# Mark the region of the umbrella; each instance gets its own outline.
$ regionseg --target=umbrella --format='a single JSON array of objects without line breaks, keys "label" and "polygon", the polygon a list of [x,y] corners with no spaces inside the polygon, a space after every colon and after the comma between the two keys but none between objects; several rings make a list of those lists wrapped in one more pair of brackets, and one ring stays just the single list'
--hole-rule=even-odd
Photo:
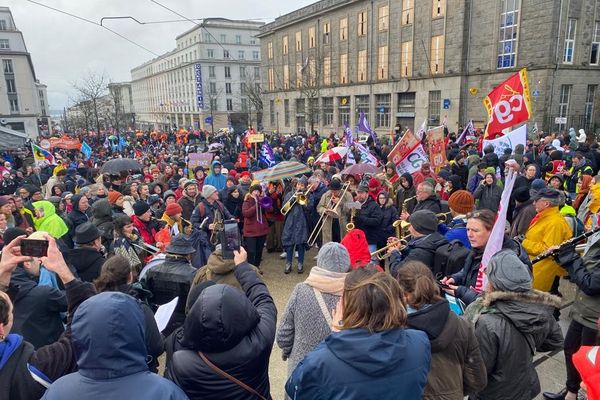
[{"label": "umbrella", "polygon": [[315,161],[317,163],[329,163],[335,161],[340,160],[347,155],[349,148],[340,146],[339,147],[335,147],[321,154]]},{"label": "umbrella", "polygon": [[134,170],[141,170],[142,168],[138,161],[131,159],[121,158],[113,159],[108,161],[104,164],[100,170],[101,173],[112,174],[118,174],[123,171]]},{"label": "umbrella", "polygon": [[371,164],[362,163],[358,163],[360,164],[355,164],[348,167],[341,171],[341,175],[354,175],[375,174],[383,172]]},{"label": "umbrella", "polygon": [[306,165],[296,161],[284,161],[270,168],[254,172],[254,179],[259,180],[264,180],[271,181],[288,178],[298,175],[310,172],[310,169]]},{"label": "umbrella", "polygon": [[224,145],[220,143],[211,143],[208,147],[208,151],[211,152],[215,152],[219,151],[219,150],[224,148]]}]

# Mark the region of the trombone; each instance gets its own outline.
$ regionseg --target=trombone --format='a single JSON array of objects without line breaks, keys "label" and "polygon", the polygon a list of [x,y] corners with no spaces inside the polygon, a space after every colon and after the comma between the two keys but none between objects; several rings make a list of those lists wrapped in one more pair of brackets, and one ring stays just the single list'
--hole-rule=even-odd
[{"label": "trombone", "polygon": [[286,216],[296,203],[297,203],[305,207],[308,203],[308,196],[310,191],[310,187],[304,192],[297,192],[292,196],[288,200],[281,208],[281,213]]},{"label": "trombone", "polygon": [[[399,239],[400,246],[398,249],[400,251],[407,247],[408,243],[406,239],[409,237],[408,233],[408,229],[411,225],[410,223],[400,220],[396,220],[392,225],[396,231],[396,239]],[[394,241],[388,244],[384,247],[371,253],[371,257],[375,257],[379,260],[384,260],[390,257],[392,254],[387,252],[392,247],[396,247],[398,243],[395,239]]]},{"label": "trombone", "polygon": [[334,205],[332,196],[327,205],[325,210],[321,215],[309,237],[306,243],[310,246],[313,246],[316,242],[318,237],[322,230],[325,222],[329,215],[326,211],[330,211],[334,213],[339,215],[338,208],[340,204],[344,198],[350,186],[350,182],[346,182],[343,186],[338,202]]}]

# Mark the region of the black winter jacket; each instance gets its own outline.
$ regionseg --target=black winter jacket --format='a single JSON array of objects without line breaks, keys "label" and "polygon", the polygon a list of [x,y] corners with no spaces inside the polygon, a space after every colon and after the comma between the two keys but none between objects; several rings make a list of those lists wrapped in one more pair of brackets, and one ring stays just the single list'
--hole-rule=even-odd
[{"label": "black winter jacket", "polygon": [[479,210],[484,209],[488,209],[496,213],[498,210],[503,190],[496,183],[495,178],[494,181],[491,185],[484,184],[480,184],[477,188],[474,193],[474,198],[478,201],[477,208]]},{"label": "black winter jacket", "polygon": [[378,246],[385,246],[386,242],[389,237],[396,236],[395,231],[392,225],[399,217],[398,212],[395,206],[391,205],[381,209],[382,211],[382,219],[380,224],[380,228],[378,232]]},{"label": "black winter jacket", "polygon": [[249,264],[243,263],[234,268],[234,273],[242,287],[243,293],[238,289],[228,285],[218,284],[205,289],[189,312],[183,330],[183,337],[180,343],[183,348],[173,353],[164,376],[173,381],[186,392],[190,399],[255,400],[256,396],[234,383],[217,375],[199,356],[197,352],[201,351],[214,364],[254,389],[265,397],[270,399],[270,389],[268,373],[269,359],[274,341],[276,328],[276,308],[267,288]]},{"label": "black winter jacket", "polygon": [[83,246],[85,247],[79,247],[69,250],[64,253],[65,260],[71,269],[76,271],[77,275],[82,280],[88,282],[93,282],[100,274],[102,266],[106,260],[100,251],[99,251],[94,248]]},{"label": "black winter jacket", "polygon": [[441,212],[442,211],[441,207],[441,203],[439,199],[434,195],[432,195],[432,196],[422,201],[418,202],[417,203],[414,208],[412,212],[414,213],[415,211],[424,210],[429,210],[437,214]]},{"label": "black winter jacket", "polygon": [[383,214],[381,209],[373,199],[369,196],[360,210],[356,213],[354,221],[357,229],[364,231],[368,244],[377,244],[379,238]]},{"label": "black winter jacket", "polygon": [[438,232],[434,232],[434,233],[412,240],[408,244],[406,248],[401,251],[394,251],[391,256],[390,261],[390,273],[395,277],[398,271],[406,261],[419,261],[425,264],[428,268],[433,269],[436,250],[440,247],[448,243],[447,239]]}]

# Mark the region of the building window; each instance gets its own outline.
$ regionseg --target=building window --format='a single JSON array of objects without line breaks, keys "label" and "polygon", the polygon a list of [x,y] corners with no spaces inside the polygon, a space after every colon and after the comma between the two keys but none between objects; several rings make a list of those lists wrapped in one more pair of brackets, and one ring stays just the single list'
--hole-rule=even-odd
[{"label": "building window", "polygon": [[358,82],[365,82],[367,79],[367,52],[366,50],[362,50],[358,52],[358,63],[357,70],[358,74],[357,78]]},{"label": "building window", "polygon": [[268,42],[267,46],[268,54],[268,59],[273,59],[273,44],[272,42]]},{"label": "building window", "polygon": [[363,36],[367,34],[367,13],[366,11],[362,11],[358,13],[357,22],[357,32],[358,36]]},{"label": "building window", "polygon": [[573,62],[574,49],[576,30],[577,20],[569,18],[568,21],[566,34],[565,39],[565,47],[564,54],[563,63],[568,64],[572,64]]},{"label": "building window", "polygon": [[356,118],[357,122],[359,118],[361,113],[363,113],[368,116],[369,115],[370,103],[369,95],[364,95],[360,96],[355,96]]},{"label": "building window", "polygon": [[19,112],[19,108],[18,101],[17,99],[9,99],[10,107],[10,112],[13,113],[17,113]]},{"label": "building window", "polygon": [[207,49],[207,57],[210,58],[214,58],[214,50],[212,49]]},{"label": "building window", "polygon": [[303,75],[303,66],[301,62],[297,62],[296,65],[296,88],[300,88],[302,87]]},{"label": "building window", "polygon": [[323,44],[327,45],[328,44],[330,43],[330,24],[329,22],[325,22],[323,25]]},{"label": "building window", "polygon": [[314,48],[316,45],[316,27],[312,26],[313,27],[309,27],[308,36],[309,34],[309,48]]},{"label": "building window", "polygon": [[304,128],[306,124],[305,113],[305,99],[296,99],[296,120],[297,128]]},{"label": "building window", "polygon": [[240,66],[240,78],[246,78],[246,67],[244,66]]},{"label": "building window", "polygon": [[269,91],[273,91],[274,89],[274,72],[273,68],[269,68],[268,71],[268,87]]},{"label": "building window", "polygon": [[16,89],[15,80],[13,79],[6,79],[7,91],[7,93],[16,93]]},{"label": "building window", "polygon": [[326,126],[333,126],[333,97],[324,97],[326,98],[322,98],[322,102],[323,124]]},{"label": "building window", "polygon": [[217,92],[217,87],[215,82],[210,82],[209,85],[209,90],[210,94],[216,94]]},{"label": "building window", "polygon": [[10,49],[9,42],[9,40],[7,39],[0,39],[0,49]]},{"label": "building window", "polygon": [[348,75],[348,54],[341,54],[340,57],[340,72],[339,70],[340,75],[340,79],[339,83],[341,84],[345,84],[347,83]]},{"label": "building window", "polygon": [[287,127],[291,126],[290,125],[290,112],[289,101],[290,100],[286,99],[284,101],[284,125]]},{"label": "building window", "polygon": [[410,92],[408,93],[398,93],[398,101],[397,112],[406,116],[411,115],[411,117],[414,117],[415,107],[416,109],[415,92]]},{"label": "building window", "polygon": [[350,125],[350,101],[348,97],[338,97],[338,126],[342,127],[347,124]]},{"label": "building window", "polygon": [[228,50],[223,50],[223,57],[224,59],[228,59],[230,58],[230,54]]},{"label": "building window", "polygon": [[344,18],[340,19],[340,31],[339,33],[340,41],[346,41],[348,36],[348,18]]},{"label": "building window", "polygon": [[287,35],[285,36],[283,36],[282,43],[282,49],[283,55],[287,55],[288,53],[288,48],[289,40]]},{"label": "building window", "polygon": [[376,111],[375,128],[390,128],[390,118],[391,94],[383,94],[375,96],[376,106]]},{"label": "building window", "polygon": [[256,45],[256,40],[254,39],[250,39],[250,44],[252,45]]},{"label": "building window", "polygon": [[596,22],[595,25],[592,37],[591,50],[590,65],[599,65],[600,55],[600,22]]},{"label": "building window", "polygon": [[429,91],[428,118],[428,126],[440,126],[440,119],[441,97],[441,91]]},{"label": "building window", "polygon": [[326,87],[327,86],[331,85],[331,58],[329,57],[324,57],[323,60],[323,83]]},{"label": "building window", "polygon": [[275,123],[275,102],[274,100],[270,100],[269,105],[270,123],[272,125],[276,124]]},{"label": "building window", "polygon": [[229,111],[233,111],[233,100],[231,99],[226,99],[226,110]]},{"label": "building window", "polygon": [[241,36],[242,35],[236,35],[235,38],[235,42],[236,44],[240,44],[242,43]]},{"label": "building window", "polygon": [[216,76],[216,70],[215,66],[210,66],[208,67],[209,71],[209,78],[215,78]]},{"label": "building window", "polygon": [[412,56],[413,44],[412,40],[407,42],[403,42],[401,48],[401,77],[412,77]]},{"label": "building window", "polygon": [[256,80],[260,79],[260,67],[254,67],[254,79]]},{"label": "building window", "polygon": [[221,43],[225,43],[227,42],[227,38],[226,34],[220,34],[220,41]]},{"label": "building window", "polygon": [[404,25],[412,24],[413,22],[414,0],[403,0],[402,3],[402,11],[401,24]]},{"label": "building window", "polygon": [[439,17],[444,15],[445,14],[446,6],[446,0],[433,0],[433,12],[432,14],[433,18]]},{"label": "building window", "polygon": [[283,66],[283,86],[284,90],[286,90],[290,89],[289,69],[289,64],[288,66],[287,64]]},{"label": "building window", "polygon": [[232,93],[231,82],[230,84],[229,82],[225,84],[225,88],[226,94],[230,94]]},{"label": "building window", "polygon": [[0,20],[0,31],[4,31],[8,30],[7,27],[7,21],[5,20]]},{"label": "building window", "polygon": [[389,8],[388,4],[383,6],[378,7],[378,29],[380,32],[389,30],[388,29],[389,23]]},{"label": "building window", "polygon": [[584,115],[585,121],[585,125],[586,129],[590,130],[593,126],[594,112],[594,101],[597,85],[588,85],[587,90],[585,106]]},{"label": "building window", "polygon": [[515,67],[516,63],[516,58],[518,35],[518,24],[519,18],[520,0],[502,0],[501,3],[500,26],[498,52],[497,67],[498,69]]},{"label": "building window", "polygon": [[6,74],[12,74],[14,73],[12,60],[3,60],[3,66],[5,75]]},{"label": "building window", "polygon": [[260,55],[259,51],[254,51],[252,52],[253,56],[253,60],[259,60],[260,56]]},{"label": "building window", "polygon": [[248,112],[248,100],[246,98],[242,98],[241,101],[241,108],[243,112]]},{"label": "building window", "polygon": [[301,51],[302,49],[302,36],[301,31],[299,31],[295,33],[295,47],[297,52]]},{"label": "building window", "polygon": [[242,60],[245,59],[245,51],[243,50],[238,50],[238,59]]},{"label": "building window", "polygon": [[558,131],[565,129],[568,125],[568,121],[569,107],[572,85],[561,85],[561,91],[559,101],[559,105],[558,116],[560,119],[558,124]]},{"label": "building window", "polygon": [[229,66],[228,66],[224,67],[225,74],[224,72],[224,74],[225,78],[231,78],[231,70]]},{"label": "building window", "polygon": [[388,79],[388,46],[381,46],[378,50],[378,65],[377,76],[379,80],[383,80]]},{"label": "building window", "polygon": [[245,82],[241,82],[240,85],[240,92],[243,96],[244,95],[247,93],[247,87]]},{"label": "building window", "polygon": [[431,42],[431,74],[438,74],[443,73],[444,65],[444,51],[445,39],[444,35],[432,37]]},{"label": "building window", "polygon": [[215,111],[217,110],[217,100],[216,98],[212,98],[211,100],[210,98],[210,110]]}]

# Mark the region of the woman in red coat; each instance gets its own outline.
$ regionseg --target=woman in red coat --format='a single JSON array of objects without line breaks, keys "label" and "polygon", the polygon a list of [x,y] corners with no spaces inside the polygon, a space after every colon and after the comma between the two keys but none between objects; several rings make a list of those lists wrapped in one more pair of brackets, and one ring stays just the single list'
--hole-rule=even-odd
[{"label": "woman in red coat", "polygon": [[258,183],[250,187],[248,192],[245,197],[242,207],[242,214],[244,218],[243,236],[248,255],[248,262],[260,269],[263,248],[265,243],[266,237],[269,232],[269,226],[267,218],[264,212],[273,208],[263,209],[259,203],[259,196],[261,196],[262,188]]}]

